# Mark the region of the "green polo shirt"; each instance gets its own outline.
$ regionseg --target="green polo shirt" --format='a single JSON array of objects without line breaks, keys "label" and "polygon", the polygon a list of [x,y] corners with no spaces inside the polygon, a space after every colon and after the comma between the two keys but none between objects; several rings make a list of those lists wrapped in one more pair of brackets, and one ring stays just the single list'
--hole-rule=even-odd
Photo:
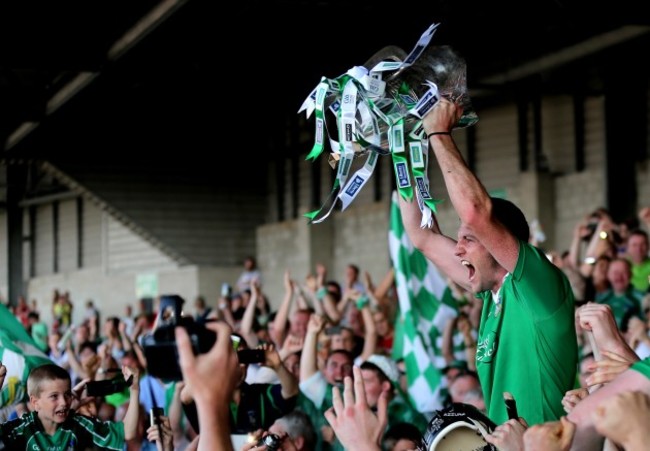
[{"label": "green polo shirt", "polygon": [[623,322],[627,322],[631,316],[635,316],[644,321],[646,321],[641,311],[641,302],[643,294],[630,285],[624,293],[618,295],[611,289],[598,295],[595,302],[610,306],[613,315],[617,325],[620,330],[625,329],[627,325]]},{"label": "green polo shirt", "polygon": [[488,415],[497,424],[503,424],[508,418],[503,397],[503,392],[510,392],[516,400],[519,414],[531,425],[548,421],[558,420],[564,413],[561,401],[566,391],[575,388],[578,352],[574,319],[574,297],[569,281],[563,272],[549,261],[542,251],[528,243],[520,242],[519,256],[513,273],[506,275],[498,295],[494,297],[491,291],[479,293],[484,302],[477,346],[477,367]]},{"label": "green polo shirt", "polygon": [[106,450],[122,450],[125,444],[124,431],[124,426],[122,422],[116,422],[104,421],[71,412],[65,422],[60,425],[55,434],[51,436],[44,431],[43,426],[36,412],[25,413],[21,418],[6,422],[0,425],[0,438],[4,442],[6,449],[17,451],[23,450],[36,451],[60,451],[93,449]]},{"label": "green polo shirt", "polygon": [[648,291],[650,284],[649,278],[650,274],[650,259],[648,259],[643,262],[639,264],[632,264],[631,267],[632,271],[631,284],[639,291],[644,293]]}]

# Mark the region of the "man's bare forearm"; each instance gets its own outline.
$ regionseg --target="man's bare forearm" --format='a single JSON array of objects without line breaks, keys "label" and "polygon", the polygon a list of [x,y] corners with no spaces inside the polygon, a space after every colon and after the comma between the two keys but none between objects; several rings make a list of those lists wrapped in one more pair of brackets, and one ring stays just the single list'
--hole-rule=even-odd
[{"label": "man's bare forearm", "polygon": [[485,208],[492,204],[486,189],[467,165],[451,136],[443,135],[436,135],[431,138],[430,142],[442,173],[452,203],[462,222],[472,225],[486,216]]},{"label": "man's bare forearm", "polygon": [[137,432],[140,412],[139,395],[139,387],[134,384],[130,388],[130,396],[128,408],[124,418],[125,440],[133,440],[137,436]]}]

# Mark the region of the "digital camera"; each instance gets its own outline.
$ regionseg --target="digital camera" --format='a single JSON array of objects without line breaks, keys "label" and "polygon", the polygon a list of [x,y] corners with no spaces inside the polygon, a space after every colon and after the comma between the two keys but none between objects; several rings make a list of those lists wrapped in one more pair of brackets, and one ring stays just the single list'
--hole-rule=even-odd
[{"label": "digital camera", "polygon": [[160,305],[154,328],[151,332],[142,336],[139,341],[145,355],[149,374],[160,379],[165,382],[178,381],[182,380],[182,374],[179,364],[179,359],[175,336],[175,327],[180,326],[186,329],[191,341],[193,351],[195,355],[208,352],[216,341],[216,333],[203,325],[196,323],[191,316],[182,316],[182,308],[185,301],[180,295],[161,295],[160,300]]},{"label": "digital camera", "polygon": [[133,376],[130,376],[126,381],[124,377],[120,374],[112,379],[108,379],[96,381],[89,381],[86,385],[87,396],[103,397],[124,391],[126,388],[131,386],[133,380]]}]

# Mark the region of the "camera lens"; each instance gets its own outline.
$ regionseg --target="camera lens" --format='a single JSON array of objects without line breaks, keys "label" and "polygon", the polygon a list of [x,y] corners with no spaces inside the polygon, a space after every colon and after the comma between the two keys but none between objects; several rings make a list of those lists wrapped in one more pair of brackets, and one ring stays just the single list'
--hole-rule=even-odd
[{"label": "camera lens", "polygon": [[271,433],[261,438],[258,443],[258,446],[266,445],[268,451],[269,450],[274,451],[279,449],[281,444],[282,440],[278,435]]}]

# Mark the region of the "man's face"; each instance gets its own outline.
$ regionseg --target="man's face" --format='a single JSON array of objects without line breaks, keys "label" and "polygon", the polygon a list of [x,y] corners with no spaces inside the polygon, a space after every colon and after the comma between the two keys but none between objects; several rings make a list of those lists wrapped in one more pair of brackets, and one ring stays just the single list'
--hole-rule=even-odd
[{"label": "man's face", "polygon": [[367,369],[362,369],[361,372],[364,383],[364,388],[367,401],[370,408],[376,408],[379,397],[388,382],[382,382],[377,375],[375,371]]},{"label": "man's face", "polygon": [[117,332],[117,330],[113,321],[111,320],[106,320],[103,325],[103,333],[106,337],[110,337],[114,336]]},{"label": "man's face", "polygon": [[78,327],[75,334],[76,342],[80,344],[88,340],[89,336],[89,331],[87,327],[83,325]]},{"label": "man's face", "polygon": [[34,410],[38,413],[39,419],[44,423],[51,422],[59,424],[63,423],[66,419],[68,415],[72,401],[72,394],[69,381],[60,379],[55,380],[43,381],[40,386],[41,390],[38,396],[30,395],[30,401]]},{"label": "man's face", "polygon": [[373,317],[375,324],[377,334],[382,337],[389,335],[390,331],[390,326],[388,321],[383,312],[375,312]]},{"label": "man's face", "polygon": [[471,376],[467,375],[459,375],[453,382],[449,388],[449,392],[451,396],[451,400],[454,402],[465,402],[465,395],[470,391],[476,389],[480,389],[480,385],[477,379]]},{"label": "man's face", "polygon": [[307,312],[300,311],[295,313],[292,317],[290,321],[290,333],[292,336],[304,338],[305,337],[310,316],[311,315]]},{"label": "man's face", "polygon": [[94,360],[98,358],[97,353],[94,351],[89,347],[84,347],[82,351],[80,352],[79,356],[79,360],[81,364],[85,366],[90,365],[94,362]]},{"label": "man's face", "polygon": [[496,280],[495,274],[499,267],[497,262],[480,242],[476,238],[470,228],[461,223],[458,233],[458,240],[456,246],[455,255],[459,258],[462,265],[465,266],[468,272],[468,283],[473,294],[488,290],[492,290],[500,280]]},{"label": "man's face", "polygon": [[358,279],[358,274],[357,270],[353,267],[351,266],[347,266],[345,272],[345,276],[348,283],[353,283],[357,281]]},{"label": "man's face", "polygon": [[607,277],[608,268],[610,263],[608,259],[600,258],[595,261],[593,272],[592,270],[592,280],[599,282],[605,280]]},{"label": "man's face", "polygon": [[331,350],[338,350],[342,349],[351,352],[353,351],[355,344],[354,338],[352,332],[349,330],[344,328],[337,334],[331,336],[331,342],[330,346]]},{"label": "man's face", "polygon": [[333,385],[342,384],[345,376],[349,376],[352,377],[352,362],[347,355],[340,353],[333,353],[328,359],[324,371],[324,375],[327,382]]},{"label": "man's face", "polygon": [[641,263],[647,259],[648,255],[648,244],[647,240],[644,236],[635,234],[630,236],[627,243],[627,251],[633,263],[637,264]]},{"label": "man's face", "polygon": [[622,261],[618,260],[610,263],[608,270],[607,278],[612,286],[613,292],[621,293],[625,291],[628,287],[630,283],[630,278],[631,276],[630,271],[626,263]]}]

